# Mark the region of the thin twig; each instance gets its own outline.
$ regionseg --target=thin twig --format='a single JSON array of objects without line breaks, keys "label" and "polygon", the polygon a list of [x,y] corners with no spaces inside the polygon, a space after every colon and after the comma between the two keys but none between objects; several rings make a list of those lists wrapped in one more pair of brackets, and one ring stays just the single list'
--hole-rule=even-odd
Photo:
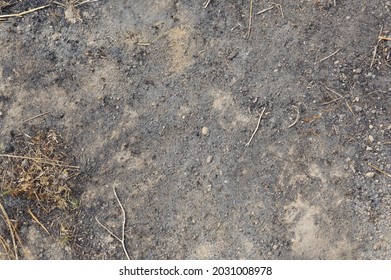
[{"label": "thin twig", "polygon": [[75,169],[79,169],[81,167],[77,166],[65,165],[53,160],[42,158],[35,158],[31,157],[14,155],[10,154],[0,154],[0,157],[4,157],[22,159],[33,160],[33,161],[42,163],[46,164],[50,164],[62,167]]},{"label": "thin twig", "polygon": [[0,18],[5,18],[20,17],[25,15],[39,10],[44,9],[50,6],[51,5],[43,5],[45,6],[41,6],[36,8],[30,9],[30,10],[15,14],[12,14],[0,15]]},{"label": "thin twig", "polygon": [[205,9],[207,8],[211,1],[212,0],[207,0],[203,5]]},{"label": "thin twig", "polygon": [[282,5],[281,4],[273,3],[271,4],[277,6],[280,11],[282,18],[284,18],[284,14],[282,9]]},{"label": "thin twig", "polygon": [[250,0],[250,4],[249,19],[248,30],[247,34],[247,38],[250,38],[252,26],[253,9],[253,0]]},{"label": "thin twig", "polygon": [[117,200],[119,205],[120,205],[123,215],[122,228],[122,243],[123,249],[128,259],[129,261],[130,259],[130,258],[127,251],[125,243],[125,236],[126,218],[126,213],[122,204],[120,200],[119,199],[114,186],[113,187],[113,191]]},{"label": "thin twig", "polygon": [[264,9],[256,13],[256,15],[259,15],[268,11],[274,8],[274,6],[271,6],[271,7]]},{"label": "thin twig", "polygon": [[45,113],[40,114],[32,117],[23,121],[22,123],[25,123],[35,119],[46,115],[50,113],[49,112],[45,112]]},{"label": "thin twig", "polygon": [[287,127],[290,128],[297,124],[299,118],[300,112],[297,106],[292,106],[295,108],[296,112],[296,117],[293,123]]},{"label": "thin twig", "polygon": [[368,163],[368,166],[379,172],[388,177],[391,178],[391,174],[388,173],[383,170],[375,165],[374,165],[370,163]]},{"label": "thin twig", "polygon": [[338,101],[339,100],[340,100],[339,96],[338,98],[336,98],[332,100],[327,102],[321,103],[321,105],[327,105]]},{"label": "thin twig", "polygon": [[340,50],[341,49],[337,49],[336,51],[329,55],[320,60],[319,63],[324,61],[325,60],[326,60],[331,57],[338,53]]},{"label": "thin twig", "polygon": [[123,218],[122,223],[122,227],[121,238],[120,238],[111,231],[96,218],[98,217],[95,217],[95,218],[99,225],[101,225],[104,229],[121,243],[123,250],[128,260],[130,260],[130,257],[127,251],[127,249],[125,243],[125,238],[126,218],[126,213],[124,208],[116,192],[116,190],[114,186],[113,187],[113,191],[117,201],[121,209]]},{"label": "thin twig", "polygon": [[259,128],[262,117],[265,111],[266,107],[264,107],[260,115],[259,116],[258,122],[256,127],[248,142],[245,145],[245,147],[248,147],[250,144],[252,140]]},{"label": "thin twig", "polygon": [[[378,39],[374,49],[373,54],[372,60],[370,66],[370,68],[372,68],[377,52],[378,47],[381,40],[382,39]],[[382,26],[380,29],[380,30],[378,38],[381,37],[382,32],[383,28]]]},{"label": "thin twig", "polygon": [[32,212],[29,206],[28,211],[28,212],[35,222],[37,222],[48,235],[50,235],[50,233],[47,229],[39,220]]},{"label": "thin twig", "polygon": [[391,41],[391,37],[379,36],[378,39],[380,40],[384,40]]},{"label": "thin twig", "polygon": [[95,220],[97,221],[99,225],[103,227],[107,232],[120,242],[122,243],[122,240],[109,229],[103,224],[99,221],[97,217],[95,215]]},{"label": "thin twig", "polygon": [[0,201],[0,209],[2,213],[3,217],[6,222],[8,226],[12,241],[14,249],[14,251],[15,259],[18,260],[18,255],[16,242],[14,234],[13,227],[6,211],[5,210],[5,209],[1,203]]},{"label": "thin twig", "polygon": [[84,4],[96,2],[99,0],[87,0],[85,1],[84,1],[80,3],[74,5],[74,7],[76,7],[80,6]]},{"label": "thin twig", "polygon": [[345,103],[347,107],[354,116],[355,116],[355,115],[351,107],[345,97],[342,96],[342,95],[331,89],[326,86],[325,87],[326,89],[335,94],[345,101]]}]

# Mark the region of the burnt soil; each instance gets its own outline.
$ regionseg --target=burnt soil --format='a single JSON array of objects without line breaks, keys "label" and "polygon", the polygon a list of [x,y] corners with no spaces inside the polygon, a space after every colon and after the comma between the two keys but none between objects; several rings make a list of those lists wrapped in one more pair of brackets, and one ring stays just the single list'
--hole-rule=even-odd
[{"label": "burnt soil", "polygon": [[[113,191],[114,186],[126,213],[125,242],[131,259],[391,259],[391,41],[377,37],[391,38],[391,1],[360,0],[314,1],[310,0],[294,1],[253,1],[252,29],[248,35],[250,0],[212,0],[205,9],[202,1],[178,0],[99,1],[76,6],[64,1],[65,6],[52,3],[47,8],[0,22],[0,146],[2,154],[15,154],[14,138],[33,136],[41,131],[54,131],[64,139],[72,163],[80,167],[78,177],[68,183],[79,203],[77,209],[61,214],[38,212],[37,217],[50,231],[50,236],[26,214],[21,198],[4,195],[0,198],[12,221],[18,223],[17,231],[31,259],[126,259],[119,241],[98,223],[97,219],[116,235],[121,236],[122,211]],[[49,3],[48,1],[14,1],[0,11],[3,15],[25,11]],[[62,237],[58,221],[62,214],[69,223],[69,240]],[[1,220],[0,233],[10,243],[9,230]],[[3,177],[6,173],[6,158],[1,157]],[[247,145],[264,110],[258,130]],[[269,7],[273,8],[260,14],[255,14]]]}]

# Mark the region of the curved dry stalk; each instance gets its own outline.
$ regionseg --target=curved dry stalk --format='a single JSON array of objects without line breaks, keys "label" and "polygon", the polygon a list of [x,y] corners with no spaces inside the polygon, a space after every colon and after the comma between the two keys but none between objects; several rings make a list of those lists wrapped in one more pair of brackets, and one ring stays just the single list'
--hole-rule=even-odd
[{"label": "curved dry stalk", "polygon": [[252,140],[259,128],[262,117],[265,111],[266,107],[264,107],[260,115],[259,116],[258,122],[256,127],[248,142],[245,145],[245,147],[248,147],[250,144]]},{"label": "curved dry stalk", "polygon": [[293,123],[287,127],[289,128],[293,127],[297,122],[299,118],[300,113],[298,107],[296,106],[292,106],[295,108],[296,112],[296,117]]},{"label": "curved dry stalk", "polygon": [[110,230],[103,224],[99,221],[97,217],[95,215],[95,218],[99,225],[103,227],[106,231],[121,243],[123,250],[128,260],[130,260],[130,257],[127,251],[126,245],[125,242],[125,238],[126,218],[126,213],[124,208],[117,194],[115,187],[113,185],[113,191],[117,201],[121,209],[122,213],[122,217],[123,217],[122,221],[122,225],[121,238],[120,238]]}]

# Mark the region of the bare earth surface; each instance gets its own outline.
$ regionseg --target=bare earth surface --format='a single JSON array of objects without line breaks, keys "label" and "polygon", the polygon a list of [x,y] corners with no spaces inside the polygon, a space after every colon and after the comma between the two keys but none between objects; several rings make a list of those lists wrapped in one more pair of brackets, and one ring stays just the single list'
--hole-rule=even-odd
[{"label": "bare earth surface", "polygon": [[[126,213],[125,244],[131,259],[391,259],[391,40],[391,1],[341,0],[327,1],[212,0],[205,9],[202,0],[134,0],[100,1],[77,6],[52,4],[44,9],[0,22],[0,144],[2,154],[11,154],[15,136],[53,130],[61,134],[81,173],[72,184],[72,190],[80,203],[77,210],[72,212],[70,241],[64,242],[60,231],[51,226],[56,216],[36,215],[49,230],[50,236],[8,195],[0,197],[12,221],[23,220],[16,229],[31,259],[126,259],[120,242],[98,223],[97,219],[115,234],[121,237],[122,213],[113,191],[114,186]],[[15,1],[0,12],[4,15],[24,11],[49,3],[38,1]],[[3,220],[0,224],[0,233],[8,243],[11,239]],[[248,37],[251,1],[253,14],[251,33]],[[258,131],[246,147],[255,129],[264,108]],[[47,114],[29,121],[23,121],[43,113]]]}]

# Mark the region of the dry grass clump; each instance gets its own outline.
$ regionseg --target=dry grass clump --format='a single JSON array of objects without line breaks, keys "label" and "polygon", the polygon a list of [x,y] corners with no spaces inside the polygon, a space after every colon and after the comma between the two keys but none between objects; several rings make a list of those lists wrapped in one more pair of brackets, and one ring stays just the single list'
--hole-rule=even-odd
[{"label": "dry grass clump", "polygon": [[[70,180],[79,174],[78,167],[71,164],[72,159],[66,154],[66,148],[63,144],[59,135],[55,131],[51,130],[46,132],[40,131],[33,137],[26,134],[16,137],[15,149],[12,154],[0,154],[0,218],[0,230],[0,259],[18,259],[18,247],[24,250],[17,232],[17,227],[18,221],[9,217],[9,213],[16,209],[5,209],[6,202],[11,200],[17,198],[21,205],[18,206],[30,220],[35,222],[48,233],[49,233],[44,224],[50,221],[42,221],[33,213],[50,213],[56,209],[62,211],[76,208],[78,206],[77,201],[73,198]],[[8,239],[3,235],[7,231]]]},{"label": "dry grass clump", "polygon": [[24,143],[17,143],[21,147],[17,147],[15,154],[0,154],[4,161],[0,166],[0,172],[2,179],[2,183],[0,187],[0,192],[1,196],[9,195],[21,197],[36,201],[42,206],[49,211],[54,208],[65,209],[73,204],[71,197],[70,199],[71,190],[67,182],[70,178],[75,177],[78,173],[78,167],[68,164],[69,160],[64,152],[58,135],[53,131],[47,132],[40,132],[34,137],[24,136],[25,140]]}]

